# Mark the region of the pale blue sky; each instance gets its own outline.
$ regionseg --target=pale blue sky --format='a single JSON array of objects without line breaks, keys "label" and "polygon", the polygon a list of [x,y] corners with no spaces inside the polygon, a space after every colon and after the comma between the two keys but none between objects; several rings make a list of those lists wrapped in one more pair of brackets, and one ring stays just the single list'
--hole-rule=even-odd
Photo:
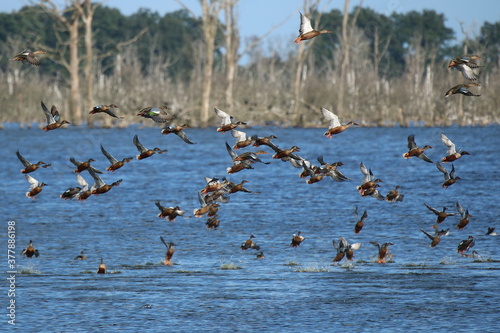
[{"label": "pale blue sky", "polygon": [[[388,15],[394,11],[403,13],[412,10],[432,9],[439,13],[445,14],[446,19],[446,25],[456,31],[458,39],[462,39],[459,22],[463,22],[471,36],[476,35],[483,22],[488,21],[492,23],[500,20],[500,0],[477,0],[473,2],[469,0],[363,0],[363,6],[371,8],[380,13]],[[243,44],[246,37],[262,35],[278,24],[284,22],[279,28],[275,29],[265,42],[269,43],[277,41],[284,42],[288,40],[292,41],[298,35],[299,19],[298,11],[303,9],[304,0],[239,0],[238,11],[240,22],[240,28]],[[110,7],[118,8],[124,15],[129,15],[135,12],[141,7],[157,11],[162,14],[182,8],[175,0],[108,0],[103,3]],[[16,10],[30,2],[26,0],[7,1],[3,0],[0,3],[0,11],[5,12]],[[320,10],[328,11],[334,8],[343,10],[344,0],[321,0]],[[201,12],[199,0],[184,0],[183,2],[197,14]],[[358,0],[351,0],[351,8],[361,2]],[[64,4],[65,0],[53,0],[57,3]],[[323,22],[326,28],[328,22]]]}]

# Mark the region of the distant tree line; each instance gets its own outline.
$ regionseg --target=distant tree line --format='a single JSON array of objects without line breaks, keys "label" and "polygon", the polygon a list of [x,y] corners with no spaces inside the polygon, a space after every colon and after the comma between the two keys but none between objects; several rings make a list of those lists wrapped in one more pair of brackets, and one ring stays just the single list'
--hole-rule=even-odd
[{"label": "distant tree line", "polygon": [[[482,56],[483,74],[497,73],[500,65],[500,22],[482,24],[478,36],[467,36],[462,42],[455,39],[456,32],[446,26],[444,15],[431,10],[415,11],[385,15],[368,8],[354,7],[348,13],[337,10],[322,13],[317,10],[319,1],[305,9],[313,24],[336,32],[297,46],[297,51],[284,54],[276,49],[265,50],[262,43],[254,43],[248,51],[249,62],[237,64],[237,74],[231,78],[225,74],[229,67],[228,42],[240,46],[236,17],[231,18],[232,31],[224,21],[203,21],[210,15],[221,18],[218,11],[207,11],[199,18],[186,9],[160,15],[154,11],[143,9],[127,17],[118,10],[85,0],[71,2],[71,6],[59,12],[42,0],[38,5],[28,6],[11,13],[0,13],[0,70],[8,82],[0,82],[0,87],[6,88],[2,99],[14,105],[33,97],[21,96],[16,91],[16,85],[27,76],[51,83],[50,93],[39,91],[40,96],[53,95],[59,100],[65,100],[68,93],[63,86],[74,85],[75,75],[82,76],[84,66],[88,66],[86,80],[95,81],[100,88],[95,92],[91,86],[77,87],[82,93],[91,92],[84,105],[87,109],[94,100],[108,99],[112,96],[129,95],[115,102],[132,109],[152,104],[171,104],[194,125],[207,125],[208,117],[200,122],[196,113],[202,104],[199,95],[205,83],[197,78],[207,74],[202,70],[206,64],[207,28],[210,23],[215,27],[213,39],[213,74],[208,77],[215,89],[208,91],[212,106],[239,107],[247,111],[260,110],[269,114],[270,110],[282,123],[289,119],[287,103],[293,103],[293,125],[312,125],[304,123],[311,109],[327,105],[341,113],[353,108],[363,108],[371,96],[380,99],[374,107],[380,109],[396,103],[389,100],[398,94],[390,86],[408,80],[408,75],[414,75],[417,87],[408,87],[409,100],[401,101],[398,110],[386,115],[382,110],[376,118],[357,110],[354,115],[367,121],[382,124],[387,121],[404,122],[407,115],[419,116],[412,111],[407,114],[403,105],[413,98],[418,100],[418,84],[429,84],[441,94],[453,82],[445,64],[451,58],[465,54],[478,54]],[[47,56],[42,57],[43,65],[37,73],[9,60],[18,52],[27,47],[48,49]],[[125,85],[124,80],[149,88],[150,101],[124,93],[120,87],[111,88],[107,85]],[[426,105],[433,110],[428,122],[445,122],[450,112],[440,99]],[[74,64],[77,68],[71,79],[70,53],[67,49],[71,34],[69,26],[73,19],[78,30]],[[332,85],[329,90],[342,85],[339,105],[327,100],[329,93],[317,88],[326,80]],[[209,3],[219,3],[217,10],[230,12],[238,0],[218,0]],[[83,42],[87,32],[84,17],[91,18],[91,44]],[[498,121],[498,112],[492,109],[486,113],[487,122]],[[233,79],[236,83],[230,94],[218,85],[226,86]],[[436,79],[447,77],[445,85],[436,87]],[[461,101],[459,114],[466,112],[463,107],[476,108]],[[357,96],[358,101],[353,103],[343,96]],[[91,58],[85,60],[84,55],[89,53],[89,45],[92,49]],[[1,121],[13,121],[8,115],[2,115]],[[177,95],[179,85],[186,98]],[[489,80],[492,90],[498,79]],[[79,107],[70,105],[71,113]],[[236,55],[231,62],[240,60]],[[161,88],[163,93],[154,91]]]}]

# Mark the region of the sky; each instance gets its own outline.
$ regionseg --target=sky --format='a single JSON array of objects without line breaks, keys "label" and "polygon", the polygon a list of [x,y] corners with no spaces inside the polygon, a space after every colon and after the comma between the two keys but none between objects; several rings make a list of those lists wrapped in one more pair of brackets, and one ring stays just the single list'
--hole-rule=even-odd
[{"label": "sky", "polygon": [[[393,12],[405,13],[412,10],[421,11],[425,9],[431,9],[444,14],[446,18],[445,24],[456,32],[457,41],[462,40],[464,36],[461,32],[460,22],[463,22],[464,26],[470,37],[476,36],[482,24],[486,21],[492,23],[500,21],[500,0],[479,0],[472,2],[468,0],[364,0],[363,5],[388,16]],[[300,21],[298,12],[303,10],[304,0],[240,0],[237,9],[242,43],[251,36],[262,36],[272,30],[272,33],[265,39],[269,43],[283,42],[290,41],[291,46],[297,35]],[[117,8],[125,15],[133,14],[140,8],[147,8],[162,15],[183,8],[174,0],[109,0],[103,2],[107,6]],[[28,0],[16,0],[10,1],[0,0],[0,12],[8,12],[19,9],[24,5],[30,4]],[[343,11],[344,0],[321,0],[320,11],[329,11],[334,8]],[[201,15],[199,0],[182,0],[182,2],[196,14]],[[359,4],[361,0],[350,0],[350,9]],[[327,22],[321,22],[319,28],[328,28]],[[64,5],[65,0],[54,0],[54,2]]]}]

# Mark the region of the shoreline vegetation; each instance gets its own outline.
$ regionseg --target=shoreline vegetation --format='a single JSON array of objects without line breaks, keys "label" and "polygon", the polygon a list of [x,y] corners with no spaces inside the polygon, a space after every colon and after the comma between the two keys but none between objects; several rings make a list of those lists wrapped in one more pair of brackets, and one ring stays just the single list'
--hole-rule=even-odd
[{"label": "shoreline vegetation", "polygon": [[[55,105],[63,117],[75,125],[103,128],[156,125],[135,115],[146,106],[169,106],[177,118],[172,122],[193,127],[215,126],[221,121],[212,110],[216,107],[251,125],[290,127],[326,127],[327,123],[321,113],[322,106],[338,115],[342,124],[353,120],[362,127],[425,126],[482,126],[500,123],[500,80],[500,33],[500,23],[485,23],[476,37],[470,37],[451,47],[454,32],[444,25],[445,16],[432,11],[414,12],[385,16],[357,6],[343,14],[337,9],[325,14],[313,9],[311,16],[313,24],[336,31],[295,45],[292,40],[266,41],[258,37],[242,52],[238,34],[237,15],[230,20],[231,28],[224,22],[215,22],[211,31],[202,16],[225,13],[234,15],[237,2],[213,1],[208,9],[213,11],[193,18],[186,9],[161,16],[149,10],[126,17],[116,10],[86,0],[73,2],[63,11],[48,5],[53,1],[47,0],[12,13],[0,13],[0,38],[0,48],[5,56],[0,58],[0,129],[15,122],[21,128],[43,127],[45,120],[39,101],[49,106]],[[444,97],[449,88],[467,81],[459,71],[448,67],[450,60],[463,54],[477,54],[481,56],[479,86],[472,89],[481,97],[458,95]],[[27,47],[48,51],[39,56],[41,66],[34,66],[10,59]],[[116,119],[104,114],[89,115],[93,105],[117,104],[116,113],[125,119]],[[8,21],[15,21],[23,17],[23,30],[5,31]],[[168,28],[177,24],[186,29],[174,36]],[[111,40],[109,34],[122,30],[128,32]],[[74,32],[75,48],[71,48],[70,37]],[[54,24],[39,25],[50,17]],[[129,22],[136,22],[135,30],[128,29]],[[105,30],[102,23],[107,17],[109,26]],[[320,1],[316,0],[311,8],[319,8]],[[240,61],[244,55],[250,59],[244,64]]]}]

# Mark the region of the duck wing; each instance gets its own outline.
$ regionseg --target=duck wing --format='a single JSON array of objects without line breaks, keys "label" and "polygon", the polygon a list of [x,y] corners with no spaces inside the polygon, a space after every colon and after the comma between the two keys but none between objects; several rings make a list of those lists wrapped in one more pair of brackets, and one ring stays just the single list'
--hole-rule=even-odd
[{"label": "duck wing", "polygon": [[25,167],[28,167],[32,165],[32,163],[31,163],[25,158],[20,154],[19,149],[18,151],[17,149],[16,154],[18,158]]},{"label": "duck wing", "polygon": [[229,124],[232,122],[232,118],[230,115],[223,111],[217,108],[214,108],[215,113],[222,119],[222,126]]},{"label": "duck wing", "polygon": [[43,102],[42,100],[41,102],[41,106],[46,116],[48,126],[49,125],[54,123],[57,121],[54,118],[54,117]]},{"label": "duck wing", "polygon": [[329,121],[329,128],[332,128],[337,127],[341,125],[339,119],[337,115],[330,111],[325,108],[322,108],[321,110],[326,120]]},{"label": "duck wing", "polygon": [[55,105],[52,105],[50,112],[56,122],[60,122],[60,115]]},{"label": "duck wing", "polygon": [[119,162],[118,161],[118,160],[114,157],[107,151],[105,149],[101,143],[101,151],[106,158],[108,159],[111,164],[112,165]]},{"label": "duck wing", "polygon": [[147,151],[146,147],[143,146],[140,142],[138,138],[138,135],[135,135],[133,138],[133,142],[136,147],[140,153]]},{"label": "duck wing", "polygon": [[441,171],[444,175],[444,177],[445,181],[450,179],[450,175],[446,169],[438,162],[436,162],[436,165],[439,171]]},{"label": "duck wing", "polygon": [[185,133],[185,132],[181,130],[182,131],[180,131],[173,133],[180,137],[183,141],[189,144],[195,144],[195,142],[193,142],[190,140],[189,139]]},{"label": "duck wing", "polygon": [[441,213],[440,211],[432,207],[426,203],[424,201],[424,205],[431,211],[435,214],[437,215]]},{"label": "duck wing", "polygon": [[310,19],[301,13],[300,14],[300,21],[299,35],[312,31],[313,29],[311,25]]},{"label": "duck wing", "polygon": [[79,174],[77,174],[77,182],[78,182],[81,187],[82,185],[82,190],[80,191],[84,191],[88,190],[88,184],[83,177]]},{"label": "duck wing", "polygon": [[415,139],[415,135],[413,134],[412,134],[408,136],[408,149],[411,150],[418,147],[415,142],[414,137]]},{"label": "duck wing", "polygon": [[38,186],[39,182],[38,180],[37,180],[33,177],[27,174],[25,176],[27,181],[30,183],[30,190],[33,189]]},{"label": "duck wing", "polygon": [[444,145],[445,144],[447,147],[447,155],[450,155],[456,153],[456,149],[455,145],[445,134],[441,134],[441,139]]},{"label": "duck wing", "polygon": [[363,184],[367,182],[372,181],[374,177],[373,178],[373,174],[370,168],[369,170],[361,161],[360,165],[360,169],[364,176],[362,182]]},{"label": "duck wing", "polygon": [[87,169],[90,175],[94,178],[95,182],[94,186],[92,187],[98,188],[104,186],[105,184],[104,182],[98,174],[97,176],[97,174],[93,168],[89,168]]},{"label": "duck wing", "polygon": [[225,145],[226,143],[226,148],[228,152],[228,153],[233,161],[239,156],[236,153],[226,141]]},{"label": "duck wing", "polygon": [[422,154],[418,155],[418,159],[419,158],[427,162],[432,163],[433,163],[432,160],[429,159],[425,154],[426,153],[420,153]]}]

